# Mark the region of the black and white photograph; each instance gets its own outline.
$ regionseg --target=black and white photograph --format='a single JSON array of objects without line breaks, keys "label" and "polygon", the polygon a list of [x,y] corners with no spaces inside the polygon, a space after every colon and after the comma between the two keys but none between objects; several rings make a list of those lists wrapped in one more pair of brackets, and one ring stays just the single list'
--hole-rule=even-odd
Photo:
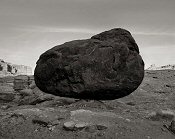
[{"label": "black and white photograph", "polygon": [[175,0],[0,0],[0,139],[175,139],[175,16]]}]

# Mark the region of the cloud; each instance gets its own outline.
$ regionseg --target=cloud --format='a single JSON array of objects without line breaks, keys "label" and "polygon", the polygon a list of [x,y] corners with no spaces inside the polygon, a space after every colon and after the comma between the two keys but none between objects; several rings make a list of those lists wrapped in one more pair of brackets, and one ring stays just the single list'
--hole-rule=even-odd
[{"label": "cloud", "polygon": [[175,31],[174,33],[172,32],[134,32],[133,34],[137,35],[141,35],[152,36],[175,36]]},{"label": "cloud", "polygon": [[[172,49],[175,44],[175,20],[174,16],[175,10],[175,0],[102,0],[0,0],[0,28],[1,32],[0,37],[0,52],[2,53],[0,58],[6,57],[9,61],[13,61],[15,63],[25,63],[34,66],[37,59],[41,53],[55,45],[71,40],[88,38],[95,34],[99,33],[103,31],[118,27],[125,28],[131,32],[139,46],[141,52],[145,58],[146,63],[154,64],[163,62],[169,64],[168,60],[175,61],[174,55]],[[21,51],[23,53],[17,53],[17,51]],[[165,57],[160,56],[165,53]],[[159,53],[156,51],[162,51]]]},{"label": "cloud", "polygon": [[27,27],[23,26],[25,27],[15,28],[15,30],[27,32],[38,32],[43,33],[41,32],[46,33],[65,33],[63,32],[71,33],[78,33],[91,34],[95,34],[99,32],[100,32],[100,30],[96,31],[98,30],[89,29],[81,28],[63,28],[55,27],[39,26],[29,26],[31,27],[25,26]]},{"label": "cloud", "polygon": [[87,0],[2,0],[0,3],[1,22],[5,23],[3,24],[9,23],[17,25],[49,26],[53,27],[58,26],[62,28],[89,28],[105,30],[109,28],[119,27],[132,28],[136,29],[141,28],[152,28],[150,29],[159,28],[170,28],[171,31],[174,26],[175,22],[173,15],[175,11],[175,1],[173,0],[163,1],[165,0],[102,0],[95,0],[91,1]]},{"label": "cloud", "polygon": [[[33,32],[40,33],[67,33],[65,32],[70,33],[75,33],[92,34],[96,34],[101,32],[105,30],[101,29],[85,28],[73,28],[69,27],[65,28],[64,27],[44,26],[23,26],[19,27],[14,27],[13,29],[17,31],[24,32],[31,32],[35,33]],[[175,36],[175,32],[172,31],[174,30],[167,32],[169,31],[163,32],[165,31],[151,31],[144,29],[140,29],[140,31],[138,31],[134,30],[130,32],[134,35],[147,36]]]}]

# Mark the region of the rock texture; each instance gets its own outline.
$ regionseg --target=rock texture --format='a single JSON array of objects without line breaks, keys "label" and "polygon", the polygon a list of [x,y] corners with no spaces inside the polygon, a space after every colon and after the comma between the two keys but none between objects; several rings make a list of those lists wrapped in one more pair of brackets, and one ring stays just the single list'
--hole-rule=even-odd
[{"label": "rock texture", "polygon": [[175,64],[173,65],[170,64],[168,65],[158,67],[154,64],[152,65],[148,68],[146,69],[149,70],[175,70]]},{"label": "rock texture", "polygon": [[4,76],[15,75],[32,75],[32,68],[28,66],[20,65],[13,64],[3,61],[5,60],[0,59],[0,76]]},{"label": "rock texture", "polygon": [[144,63],[139,53],[139,49],[135,41],[131,35],[127,30],[117,28],[107,31],[103,32],[94,36],[89,39],[85,40],[77,40],[65,43],[61,45],[56,46],[42,54],[37,62],[34,75],[36,84],[42,91],[56,95],[64,97],[70,97],[84,99],[93,99],[102,100],[115,99],[123,97],[128,95],[134,91],[139,86],[143,79],[144,75]]},{"label": "rock texture", "polygon": [[[132,93],[132,95],[111,101],[103,101],[103,104],[95,100],[77,100],[70,98],[64,98],[44,93],[32,84],[32,88],[14,92],[13,87],[4,83],[0,83],[0,139],[74,139],[146,139],[174,139],[175,127],[175,120],[173,119],[175,112],[175,83],[174,85],[175,77],[175,70],[162,70],[160,71],[145,71],[145,76],[143,81],[137,90]],[[157,91],[161,89],[161,92]]]},{"label": "rock texture", "polygon": [[14,78],[13,87],[15,91],[17,91],[30,88],[30,85],[33,84],[31,83],[35,81],[34,80],[33,76],[21,75],[16,76]]}]

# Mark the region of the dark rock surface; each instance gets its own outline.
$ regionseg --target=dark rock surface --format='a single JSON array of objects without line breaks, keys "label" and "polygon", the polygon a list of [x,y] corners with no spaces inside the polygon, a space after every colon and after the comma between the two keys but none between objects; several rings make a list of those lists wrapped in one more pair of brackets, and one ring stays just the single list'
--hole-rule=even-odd
[{"label": "dark rock surface", "polygon": [[99,99],[103,100],[114,99],[120,98],[128,95],[134,91],[139,86],[143,79],[144,75],[144,63],[139,53],[139,49],[135,41],[129,32],[123,29],[117,28],[96,35],[86,40],[77,40],[65,43],[61,45],[56,46],[42,54],[37,62],[34,75],[36,84],[42,91],[59,96],[64,97],[70,97],[84,99]]}]

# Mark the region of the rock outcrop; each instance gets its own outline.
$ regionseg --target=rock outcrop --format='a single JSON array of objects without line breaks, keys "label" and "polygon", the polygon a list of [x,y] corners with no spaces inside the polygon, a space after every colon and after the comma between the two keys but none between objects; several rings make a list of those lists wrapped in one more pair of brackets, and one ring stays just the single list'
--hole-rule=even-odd
[{"label": "rock outcrop", "polygon": [[170,64],[168,65],[158,67],[154,64],[153,64],[148,68],[146,69],[149,70],[175,70],[175,64],[173,65]]},{"label": "rock outcrop", "polygon": [[13,64],[3,61],[5,60],[0,59],[0,76],[4,76],[17,75],[32,75],[32,68],[28,66],[20,65]]},{"label": "rock outcrop", "polygon": [[77,40],[65,43],[61,45],[56,46],[42,54],[37,62],[34,75],[36,85],[44,92],[56,95],[63,97],[68,97],[84,99],[88,99],[107,100],[120,98],[128,95],[134,91],[139,86],[143,79],[144,75],[144,63],[139,53],[139,49],[135,41],[129,31],[118,28],[107,31],[103,32],[94,36],[89,39],[85,40]]},{"label": "rock outcrop", "polygon": [[30,86],[34,81],[34,77],[32,76],[23,75],[19,75],[14,77],[13,87],[15,91],[17,91],[30,88]]}]

